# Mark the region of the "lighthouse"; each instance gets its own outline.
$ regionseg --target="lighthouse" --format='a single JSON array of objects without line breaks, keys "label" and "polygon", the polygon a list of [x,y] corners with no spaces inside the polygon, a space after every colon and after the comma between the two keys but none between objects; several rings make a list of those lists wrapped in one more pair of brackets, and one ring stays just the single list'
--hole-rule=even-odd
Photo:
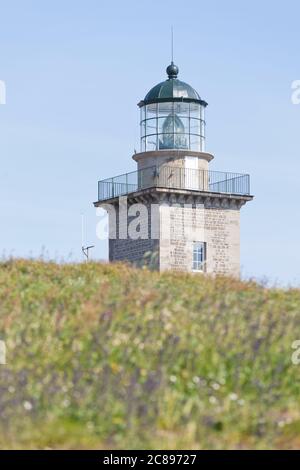
[{"label": "lighthouse", "polygon": [[210,170],[210,164],[215,157],[206,150],[206,112],[207,104],[193,87],[178,78],[179,69],[173,62],[166,68],[167,78],[154,86],[138,104],[140,112],[140,151],[132,156],[137,166],[136,171],[98,181],[98,197],[94,205],[105,209],[109,216],[109,258],[110,262],[125,261],[140,266],[147,265],[153,269],[239,276],[240,270],[240,208],[253,198],[250,192],[250,175],[241,173]]}]

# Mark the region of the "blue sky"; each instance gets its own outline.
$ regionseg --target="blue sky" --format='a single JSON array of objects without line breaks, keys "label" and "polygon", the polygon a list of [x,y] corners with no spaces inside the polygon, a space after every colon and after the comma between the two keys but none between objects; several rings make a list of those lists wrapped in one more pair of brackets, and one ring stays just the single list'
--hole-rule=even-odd
[{"label": "blue sky", "polygon": [[1,2],[0,55],[0,79],[5,81],[7,89],[7,104],[0,106],[0,156],[1,160],[0,209],[1,219],[0,250],[7,255],[24,256],[38,256],[44,247],[50,257],[67,259],[71,253],[74,259],[81,259],[81,214],[85,213],[87,242],[96,245],[93,256],[102,259],[107,257],[107,243],[96,239],[95,231],[97,220],[92,203],[97,197],[97,180],[136,169],[131,157],[134,148],[139,148],[139,114],[136,104],[152,86],[166,77],[165,69],[170,60],[170,25],[175,27],[175,61],[180,69],[179,78],[190,83],[209,104],[207,112],[207,150],[216,156],[211,169],[251,173],[255,201],[242,208],[241,253],[243,275],[289,284],[300,285],[300,259],[299,246],[300,224],[298,207],[300,168],[300,107],[291,103],[291,83],[300,78],[299,55],[299,28],[300,4],[296,1],[186,1],[113,1],[17,1]]}]

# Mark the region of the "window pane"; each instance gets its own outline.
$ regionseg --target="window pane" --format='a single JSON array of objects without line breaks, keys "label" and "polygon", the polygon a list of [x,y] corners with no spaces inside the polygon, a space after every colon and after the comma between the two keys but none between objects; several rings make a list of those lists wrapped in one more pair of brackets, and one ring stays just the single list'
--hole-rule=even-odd
[{"label": "window pane", "polygon": [[147,151],[146,150],[146,138],[144,137],[142,138],[141,139],[141,152]]},{"label": "window pane", "polygon": [[168,134],[160,134],[159,137],[159,149],[174,149],[174,134],[170,134],[172,133]]},{"label": "window pane", "polygon": [[174,113],[174,103],[172,102],[162,102],[164,103],[159,103],[158,108],[158,115],[161,116],[167,116]]},{"label": "window pane", "polygon": [[200,148],[200,136],[195,135],[191,135],[190,138],[190,149],[194,151],[201,151]]},{"label": "window pane", "polygon": [[190,133],[193,134],[200,135],[200,120],[192,118],[190,120]]},{"label": "window pane", "polygon": [[141,121],[145,119],[146,117],[146,106],[142,106],[144,107],[140,108],[140,119]]},{"label": "window pane", "polygon": [[150,104],[146,106],[146,118],[152,118],[156,117],[157,113],[157,105],[156,103],[154,104]]},{"label": "window pane", "polygon": [[181,134],[177,133],[179,134],[174,134],[174,147],[177,149],[187,149],[188,147],[189,141],[188,136],[189,138],[188,134]]},{"label": "window pane", "polygon": [[158,120],[158,133],[163,133],[163,126],[165,122],[166,118],[164,117],[159,117]]},{"label": "window pane", "polygon": [[189,133],[189,119],[187,118],[181,117],[179,118],[176,114],[175,119],[174,133]]},{"label": "window pane", "polygon": [[152,135],[154,136],[150,136],[146,137],[146,151],[158,150],[157,149],[157,135]]},{"label": "window pane", "polygon": [[205,152],[205,138],[203,137],[201,137],[201,143],[200,150],[201,152]]},{"label": "window pane", "polygon": [[174,105],[174,113],[178,115],[178,116],[189,117],[189,103],[179,102],[175,102]]},{"label": "window pane", "polygon": [[201,128],[200,133],[202,137],[205,137],[205,123],[204,121],[200,121],[201,123]]},{"label": "window pane", "polygon": [[205,250],[206,244],[203,242],[194,242],[193,247],[193,260],[192,267],[193,265],[193,270],[198,271],[204,271],[205,269],[205,264],[206,258],[205,260],[206,254],[206,248]]},{"label": "window pane", "polygon": [[190,116],[191,118],[195,118],[200,119],[200,105],[196,103],[190,103]]},{"label": "window pane", "polygon": [[157,127],[156,129],[157,123],[157,122],[156,118],[152,119],[147,119],[146,122],[146,135],[156,134],[157,132]]},{"label": "window pane", "polygon": [[145,129],[146,129],[145,125],[145,121],[142,121],[141,124],[141,137],[144,137],[145,135]]},{"label": "window pane", "polygon": [[201,105],[200,108],[200,116],[203,121],[205,121],[205,107]]}]

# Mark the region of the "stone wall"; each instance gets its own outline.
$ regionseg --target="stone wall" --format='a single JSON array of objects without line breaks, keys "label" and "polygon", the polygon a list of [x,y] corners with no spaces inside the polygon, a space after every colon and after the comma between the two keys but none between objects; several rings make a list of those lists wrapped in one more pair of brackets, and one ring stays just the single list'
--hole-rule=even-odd
[{"label": "stone wall", "polygon": [[205,240],[207,244],[207,272],[211,273],[215,273],[228,275],[239,276],[240,272],[240,211],[236,209],[217,209],[211,208],[205,210]]},{"label": "stone wall", "polygon": [[[182,191],[177,203],[168,199],[170,193],[166,192],[158,195],[158,190],[151,192],[148,201],[144,194],[138,197],[128,203],[128,217],[124,217],[124,211],[115,203],[116,215],[117,238],[111,237],[109,241],[109,261],[128,261],[138,265],[151,265],[154,269],[192,272],[193,242],[206,242],[206,261],[205,272],[213,274],[221,274],[239,276],[240,266],[240,201],[215,197],[208,197],[192,198],[192,202],[188,203],[190,195],[183,196]],[[112,220],[110,216],[110,232],[112,227]]]},{"label": "stone wall", "polygon": [[[160,269],[163,270],[169,269],[183,271],[192,271],[192,262],[193,242],[197,241],[206,243],[206,253],[207,257],[206,268],[207,273],[239,276],[240,264],[240,213],[238,209],[206,208],[200,205],[192,208],[172,207],[161,207],[160,214],[161,233],[160,248]],[[168,227],[169,223],[169,228],[170,238],[167,237]]]},{"label": "stone wall", "polygon": [[[116,261],[128,261],[138,266],[147,265],[155,269],[159,269],[159,257],[158,253],[159,249],[158,232],[159,223],[158,214],[158,208],[151,209],[151,204],[144,204],[145,212],[139,204],[129,204],[129,214],[126,219],[120,210],[118,205],[115,205],[116,217],[116,238],[109,237],[109,259],[111,262]],[[136,230],[140,233],[135,235]],[[110,217],[110,227],[112,222]]]}]

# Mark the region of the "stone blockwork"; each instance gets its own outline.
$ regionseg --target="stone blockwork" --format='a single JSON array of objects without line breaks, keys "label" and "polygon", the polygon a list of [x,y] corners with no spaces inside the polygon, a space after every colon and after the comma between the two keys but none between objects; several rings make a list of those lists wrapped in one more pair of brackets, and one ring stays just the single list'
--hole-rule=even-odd
[{"label": "stone blockwork", "polygon": [[[161,233],[160,248],[160,270],[169,269],[183,271],[192,271],[192,264],[193,242],[205,242],[207,259],[205,269],[207,273],[238,276],[240,267],[240,244],[239,239],[240,227],[239,223],[240,219],[240,213],[239,209],[205,207],[205,203],[203,206],[178,208],[179,207],[161,207],[161,232],[165,232],[165,236]],[[167,237],[166,223],[170,223],[170,238]]]},{"label": "stone blockwork", "polygon": [[[159,269],[159,256],[158,258],[159,247],[158,226],[159,221],[158,214],[158,207],[151,207],[150,201],[143,201],[145,203],[129,201],[127,204],[127,198],[120,198],[119,203],[114,205],[116,220],[110,214],[109,261],[128,261],[138,266],[147,265],[155,269]],[[126,204],[127,206],[127,215],[126,212]],[[113,228],[111,224],[115,224]]]},{"label": "stone blockwork", "polygon": [[[116,215],[116,237],[112,236],[114,232],[114,217],[110,214],[110,226],[109,257],[110,261],[128,261],[138,265],[148,264],[155,269],[165,270],[192,271],[193,242],[206,242],[206,259],[205,272],[213,274],[222,274],[238,276],[240,268],[240,207],[253,197],[249,196],[233,196],[217,193],[212,193],[184,190],[166,190],[159,188],[152,188],[131,194],[129,198],[121,198],[121,206],[118,199],[108,202],[114,206]],[[128,215],[126,218],[126,205],[127,204]]]}]

